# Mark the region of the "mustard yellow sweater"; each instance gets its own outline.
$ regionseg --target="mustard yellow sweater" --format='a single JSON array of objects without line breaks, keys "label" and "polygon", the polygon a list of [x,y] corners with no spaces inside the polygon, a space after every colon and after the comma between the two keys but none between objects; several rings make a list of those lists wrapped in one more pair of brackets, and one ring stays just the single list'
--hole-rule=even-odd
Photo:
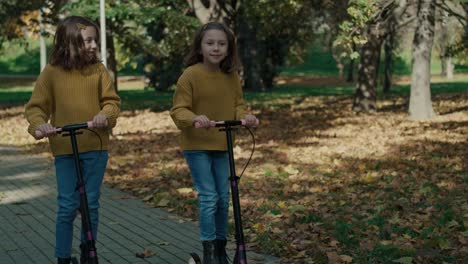
[{"label": "mustard yellow sweater", "polygon": [[201,64],[196,64],[187,68],[178,80],[176,89],[173,99],[173,106],[170,112],[172,118],[177,127],[181,130],[181,148],[184,150],[227,150],[226,136],[224,132],[219,132],[219,128],[202,129],[193,127],[193,119],[198,115],[205,115],[211,120],[217,121],[224,120],[235,120],[242,119],[247,112],[246,105],[244,101],[239,77],[237,73],[226,74],[222,72],[215,72],[209,71]]},{"label": "mustard yellow sweater", "polygon": [[[103,64],[99,63],[91,65],[82,70],[76,70],[66,71],[59,67],[47,65],[38,77],[31,97],[25,108],[25,116],[29,123],[28,132],[33,136],[37,127],[50,121],[51,125],[57,127],[91,121],[96,114],[101,113],[107,116],[109,126],[105,129],[93,129],[99,136],[87,130],[82,130],[83,134],[77,136],[78,146],[79,153],[96,150],[106,150],[108,146],[109,138],[108,130],[116,125],[116,120],[120,110],[120,99],[117,95],[111,78]],[[51,150],[54,156],[72,153],[70,138],[59,135],[49,138]],[[102,146],[99,138],[100,137],[102,141]]]}]

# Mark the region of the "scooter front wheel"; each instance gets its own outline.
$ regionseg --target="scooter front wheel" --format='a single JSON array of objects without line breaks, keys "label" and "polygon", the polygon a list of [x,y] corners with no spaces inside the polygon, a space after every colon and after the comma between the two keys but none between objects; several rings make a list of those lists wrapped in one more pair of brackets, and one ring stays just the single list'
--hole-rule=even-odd
[{"label": "scooter front wheel", "polygon": [[201,264],[201,260],[199,256],[195,253],[190,253],[190,257],[191,256],[188,261],[188,264]]}]

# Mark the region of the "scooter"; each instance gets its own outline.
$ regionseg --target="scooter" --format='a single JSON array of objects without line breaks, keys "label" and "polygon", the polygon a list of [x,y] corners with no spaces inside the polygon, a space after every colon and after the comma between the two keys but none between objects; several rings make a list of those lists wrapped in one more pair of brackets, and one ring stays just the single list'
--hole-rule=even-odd
[{"label": "scooter", "polygon": [[[227,120],[225,121],[211,121],[210,126],[213,127],[221,127],[220,131],[225,131],[226,135],[228,156],[229,162],[230,175],[229,179],[231,183],[231,192],[235,225],[235,229],[236,249],[233,264],[247,264],[246,246],[244,240],[244,236],[242,224],[238,186],[240,178],[241,177],[236,175],[233,148],[232,131],[237,129],[240,126],[245,126],[245,120]],[[189,264],[202,264],[200,257],[195,253],[190,253]],[[249,160],[245,166],[244,171],[240,174],[242,175],[250,160],[253,154],[254,149],[253,149]],[[194,127],[200,128],[197,122]],[[253,133],[249,130],[249,131],[253,138]],[[256,124],[258,126],[258,119]]]},{"label": "scooter", "polygon": [[[77,189],[80,194],[80,212],[82,220],[82,225],[85,236],[84,252],[86,253],[81,260],[81,264],[98,264],[98,260],[97,251],[95,246],[95,242],[92,231],[92,227],[90,217],[83,175],[82,167],[80,163],[76,135],[84,133],[77,130],[84,129],[93,128],[94,124],[91,120],[90,122],[79,124],[74,124],[55,129],[57,133],[68,132],[62,136],[70,136],[71,143],[72,147],[77,178]],[[40,131],[36,131],[36,138],[39,139],[45,136]],[[78,264],[78,261],[74,256],[71,261],[74,264]]]}]

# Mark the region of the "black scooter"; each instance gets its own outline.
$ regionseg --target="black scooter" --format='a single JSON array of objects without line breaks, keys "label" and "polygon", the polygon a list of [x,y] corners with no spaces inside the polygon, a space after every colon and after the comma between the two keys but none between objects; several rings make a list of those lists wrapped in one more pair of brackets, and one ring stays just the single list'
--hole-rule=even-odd
[{"label": "black scooter", "polygon": [[[226,135],[230,174],[229,179],[231,183],[231,192],[235,225],[236,252],[234,258],[234,264],[247,264],[246,247],[244,240],[244,236],[242,224],[238,186],[240,178],[235,171],[235,166],[233,148],[232,131],[237,129],[237,127],[246,125],[244,120],[228,120],[224,121],[211,121],[211,127],[221,127],[218,131],[225,131]],[[200,257],[195,253],[190,253],[189,264],[202,264]],[[248,161],[244,169],[248,166]],[[251,158],[254,150],[252,150]],[[194,125],[198,128],[197,124]],[[253,135],[249,129],[249,132]],[[258,126],[258,119],[257,124]]]},{"label": "black scooter", "polygon": [[[83,175],[82,167],[80,163],[76,136],[83,133],[77,130],[95,127],[92,121],[86,123],[69,125],[60,128],[56,128],[57,133],[67,132],[62,136],[70,136],[71,143],[72,147],[77,178],[77,189],[80,194],[80,212],[82,220],[82,226],[84,231],[85,237],[84,249],[82,249],[85,253],[80,262],[83,264],[98,264],[98,260],[97,251],[95,245],[95,240],[93,236],[91,223],[84,180]],[[36,138],[41,138],[44,136],[38,131],[36,131]],[[72,264],[78,264],[78,260],[74,257],[72,259]]]}]

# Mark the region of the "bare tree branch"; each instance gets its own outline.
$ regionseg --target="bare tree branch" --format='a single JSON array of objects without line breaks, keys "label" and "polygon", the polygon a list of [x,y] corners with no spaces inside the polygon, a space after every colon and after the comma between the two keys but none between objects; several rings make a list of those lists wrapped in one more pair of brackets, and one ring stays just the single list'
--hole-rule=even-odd
[{"label": "bare tree branch", "polygon": [[451,15],[455,17],[463,26],[467,26],[468,21],[465,14],[465,18],[462,14],[460,14],[455,11],[449,6],[445,0],[442,0],[440,4],[437,0],[435,3],[436,7],[440,8],[447,12]]},{"label": "bare tree branch", "polygon": [[411,17],[410,17],[403,21],[398,23],[398,26],[397,24],[396,29],[402,28],[403,27],[407,25],[417,19],[415,18],[417,17],[413,16]]}]

